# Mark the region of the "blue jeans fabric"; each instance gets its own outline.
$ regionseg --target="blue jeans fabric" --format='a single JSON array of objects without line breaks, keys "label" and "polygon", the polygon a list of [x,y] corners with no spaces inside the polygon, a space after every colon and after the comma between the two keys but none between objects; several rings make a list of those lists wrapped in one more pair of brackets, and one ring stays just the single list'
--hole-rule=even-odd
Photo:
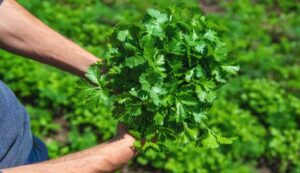
[{"label": "blue jeans fabric", "polygon": [[46,155],[47,151],[45,145],[39,140],[35,137],[32,136],[30,128],[30,122],[29,117],[23,105],[19,102],[14,94],[4,83],[0,81],[0,169],[12,167],[27,164],[43,161],[46,159]]},{"label": "blue jeans fabric", "polygon": [[[48,152],[46,145],[39,139],[37,137],[33,136],[33,146],[29,155],[24,165],[32,164],[40,162],[47,161],[49,159]],[[1,169],[0,172],[1,173],[2,173]]]},{"label": "blue jeans fabric", "polygon": [[41,140],[34,136],[33,137],[33,146],[31,151],[25,163],[26,164],[31,164],[40,162],[45,161],[49,159],[48,155],[48,151],[46,146]]}]

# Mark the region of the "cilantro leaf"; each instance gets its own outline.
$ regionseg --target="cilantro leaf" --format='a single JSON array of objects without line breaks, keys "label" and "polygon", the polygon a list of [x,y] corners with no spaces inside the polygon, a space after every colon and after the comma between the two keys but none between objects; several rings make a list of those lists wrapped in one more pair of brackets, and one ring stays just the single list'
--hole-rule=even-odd
[{"label": "cilantro leaf", "polygon": [[118,32],[117,39],[123,42],[124,42],[129,34],[129,31],[128,30],[125,30]]},{"label": "cilantro leaf", "polygon": [[153,9],[148,9],[147,11],[150,16],[154,17],[157,21],[159,23],[163,23],[167,21],[168,20],[168,16],[165,14],[160,12],[160,11]]},{"label": "cilantro leaf", "polygon": [[145,63],[147,61],[141,56],[138,55],[134,56],[126,58],[125,63],[125,65],[131,68],[132,68]]},{"label": "cilantro leaf", "polygon": [[218,39],[219,38],[215,35],[218,34],[214,31],[210,29],[203,35],[205,36],[202,36],[212,42],[216,42]]}]

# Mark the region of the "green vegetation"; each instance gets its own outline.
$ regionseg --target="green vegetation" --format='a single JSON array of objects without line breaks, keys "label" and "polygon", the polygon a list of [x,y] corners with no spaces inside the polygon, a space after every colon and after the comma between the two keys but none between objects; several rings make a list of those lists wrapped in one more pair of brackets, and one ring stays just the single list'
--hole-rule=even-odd
[{"label": "green vegetation", "polygon": [[[145,149],[149,147],[157,150],[168,140],[176,140],[182,143],[194,142],[199,146],[214,148],[218,147],[219,143],[226,144],[231,144],[233,140],[218,135],[210,129],[205,122],[207,112],[217,96],[216,92],[226,81],[232,75],[236,74],[239,68],[228,64],[226,44],[217,36],[217,33],[208,26],[204,16],[199,15],[199,10],[193,14],[190,9],[182,7],[169,8],[167,13],[152,9],[148,9],[142,23],[132,24],[118,28],[113,35],[112,44],[107,53],[103,65],[93,65],[86,74],[93,89],[87,88],[88,96],[102,103],[112,102],[113,115],[118,121],[123,122],[126,126],[137,139],[145,139],[146,143],[142,146],[139,140],[136,144],[136,148]],[[154,137],[158,142],[151,142]],[[103,73],[104,67],[107,72]]]},{"label": "green vegetation", "polygon": [[[149,150],[135,159],[131,165],[133,173],[136,167],[153,172],[158,171],[176,173],[219,172],[230,173],[235,172],[239,173],[258,172],[262,168],[281,173],[287,172],[296,173],[300,172],[300,123],[300,48],[300,4],[292,0],[267,0],[261,1],[241,0],[229,1],[205,1],[200,7],[205,14],[209,27],[221,34],[223,40],[229,49],[228,55],[230,59],[234,59],[240,66],[239,76],[228,82],[220,91],[216,100],[207,114],[207,123],[214,132],[223,136],[236,136],[237,138],[232,145],[222,145],[217,149],[200,149],[189,143],[180,147],[179,143],[166,142],[169,151],[165,153]],[[83,103],[77,78],[49,67],[1,51],[0,58],[0,79],[7,83],[16,93],[31,115],[33,132],[46,141],[52,158],[60,155],[86,148],[108,139],[114,134],[116,122],[110,109],[104,105],[87,109]],[[199,8],[199,2],[194,0],[167,0],[161,1],[149,0],[145,1],[133,0],[50,0],[46,1],[34,0],[19,0],[22,4],[43,21],[63,34],[100,57],[104,57],[109,39],[116,25],[120,24],[124,25],[141,21],[143,16],[149,8],[161,9],[182,1],[195,10]]]}]

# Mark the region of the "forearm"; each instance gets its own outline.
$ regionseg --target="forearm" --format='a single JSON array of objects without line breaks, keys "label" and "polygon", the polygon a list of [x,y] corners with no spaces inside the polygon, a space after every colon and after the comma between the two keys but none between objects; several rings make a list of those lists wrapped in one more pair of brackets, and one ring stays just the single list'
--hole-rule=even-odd
[{"label": "forearm", "polygon": [[95,63],[98,59],[94,56],[69,40],[48,27],[28,12],[16,2],[13,0],[4,0],[0,8],[0,47],[12,52],[56,67],[80,76],[83,76],[86,71],[91,64]]},{"label": "forearm", "polygon": [[80,152],[68,155],[58,159],[36,164],[24,166],[8,169],[3,170],[3,173],[49,173],[62,173],[60,172],[68,173],[79,172],[90,173],[94,173],[111,172],[122,166],[128,162],[135,154],[132,148],[135,139],[127,134],[120,137],[112,140],[99,146],[94,147]]}]

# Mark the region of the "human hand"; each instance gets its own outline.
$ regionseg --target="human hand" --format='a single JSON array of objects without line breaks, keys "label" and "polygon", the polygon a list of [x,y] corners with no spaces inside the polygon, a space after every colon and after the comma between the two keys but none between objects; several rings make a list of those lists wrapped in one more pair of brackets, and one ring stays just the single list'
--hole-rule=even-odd
[{"label": "human hand", "polygon": [[105,159],[108,164],[106,165],[110,165],[109,169],[113,171],[127,164],[137,153],[137,152],[134,148],[134,144],[135,140],[133,136],[132,136],[128,133],[124,124],[120,123],[117,127],[117,132],[116,136],[107,142],[101,145],[102,149],[102,154],[105,155]]}]

